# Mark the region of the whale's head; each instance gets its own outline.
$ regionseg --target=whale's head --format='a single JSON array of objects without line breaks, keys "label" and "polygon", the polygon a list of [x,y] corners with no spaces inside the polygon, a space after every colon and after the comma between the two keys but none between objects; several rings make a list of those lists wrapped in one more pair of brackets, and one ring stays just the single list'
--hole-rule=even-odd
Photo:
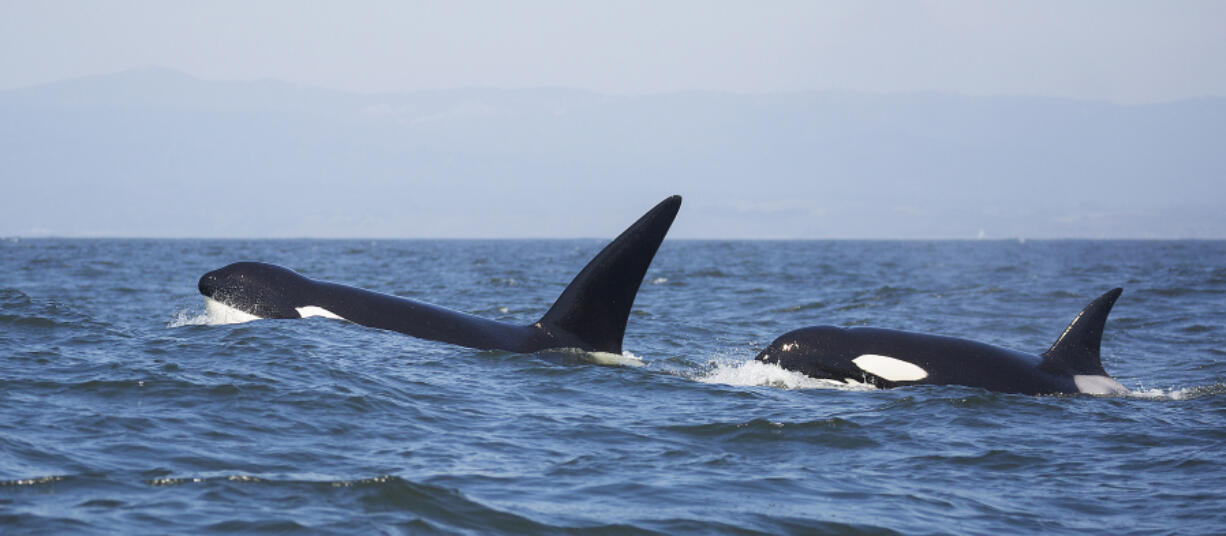
[{"label": "whale's head", "polygon": [[211,300],[250,315],[262,318],[301,318],[297,308],[302,305],[298,299],[311,284],[310,280],[289,269],[271,264],[252,262],[237,262],[205,274],[199,280],[198,287],[202,295]]},{"label": "whale's head", "polygon": [[[847,367],[853,355],[849,355],[848,344],[849,335],[846,330],[832,326],[815,326],[795,330],[784,334],[777,338],[754,359],[758,361],[779,366],[784,369],[802,373],[815,378],[842,381],[848,376],[847,370],[856,370]],[[859,379],[860,373],[853,376]]]}]

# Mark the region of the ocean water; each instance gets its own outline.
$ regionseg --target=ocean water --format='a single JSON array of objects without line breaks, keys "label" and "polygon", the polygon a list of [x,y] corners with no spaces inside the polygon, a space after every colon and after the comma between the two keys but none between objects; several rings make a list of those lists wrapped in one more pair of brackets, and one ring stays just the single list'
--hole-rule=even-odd
[{"label": "ocean water", "polygon": [[[232,323],[207,313],[195,286],[200,274],[237,260],[269,261],[324,279],[417,299],[504,321],[534,322],[604,241],[385,241],[37,240],[0,241],[0,532],[5,534],[100,533],[215,533],[838,534],[1222,534],[1226,518],[1226,242],[1006,241],[897,242],[665,241],[640,291],[625,339],[626,359],[609,367],[564,353],[529,355],[466,349],[323,318]],[[751,360],[775,335],[810,324],[870,325],[960,336],[1036,353],[1046,349],[1083,305],[1115,285],[1126,289],[1108,323],[1103,343],[1104,367],[1134,394],[1116,397],[1004,395],[971,388],[922,386],[889,390],[837,388]]]}]

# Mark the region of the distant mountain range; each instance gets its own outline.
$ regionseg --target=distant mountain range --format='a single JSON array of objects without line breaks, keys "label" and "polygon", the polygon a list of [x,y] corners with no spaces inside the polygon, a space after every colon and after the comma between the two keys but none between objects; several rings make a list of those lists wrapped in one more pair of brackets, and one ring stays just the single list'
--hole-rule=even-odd
[{"label": "distant mountain range", "polygon": [[201,80],[172,70],[141,70],[0,92],[0,235],[255,237],[611,237],[656,201],[676,192],[686,197],[673,237],[771,238],[1226,238],[1226,98],[1208,98],[1134,106],[1049,98],[831,92],[752,94],[697,92],[625,96],[563,89],[475,89],[379,94],[346,93],[271,81],[229,82]]}]

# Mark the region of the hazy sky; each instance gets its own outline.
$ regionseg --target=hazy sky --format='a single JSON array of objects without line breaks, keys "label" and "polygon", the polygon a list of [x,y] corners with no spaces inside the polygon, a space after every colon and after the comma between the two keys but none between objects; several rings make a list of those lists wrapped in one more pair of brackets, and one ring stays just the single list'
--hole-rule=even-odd
[{"label": "hazy sky", "polygon": [[789,2],[649,1],[583,2],[561,1],[472,2],[466,1],[309,2],[305,1],[41,1],[0,0],[0,89],[143,67],[172,67],[206,79],[275,79],[345,90],[380,91],[486,86],[505,88],[563,86],[615,93],[657,92],[696,89],[746,92],[839,89],[886,92],[932,90],[971,94],[1046,95],[1140,103],[1226,93],[1226,1],[923,1]]}]

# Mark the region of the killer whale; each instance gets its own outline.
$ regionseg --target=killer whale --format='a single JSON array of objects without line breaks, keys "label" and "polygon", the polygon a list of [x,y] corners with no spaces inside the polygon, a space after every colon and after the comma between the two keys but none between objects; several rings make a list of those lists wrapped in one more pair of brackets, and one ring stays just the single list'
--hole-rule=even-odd
[{"label": "killer whale", "polygon": [[1083,309],[1048,350],[1038,356],[966,339],[878,328],[821,326],[802,328],[779,336],[754,359],[816,378],[848,383],[863,383],[882,388],[921,384],[971,386],[999,392],[1037,395],[1078,393],[1098,395],[1123,394],[1129,391],[1108,375],[1101,364],[1100,345],[1107,316],[1123,290],[1116,288],[1102,295]]},{"label": "killer whale", "polygon": [[601,250],[579,273],[540,320],[528,325],[514,325],[482,318],[422,302],[335,283],[310,279],[288,268],[259,262],[237,262],[202,275],[197,286],[207,302],[219,303],[253,317],[283,319],[322,316],[341,319],[367,326],[395,331],[416,337],[480,349],[497,349],[526,354],[548,349],[569,349],[620,354],[629,313],[643,278],[680,207],[681,196],[672,196],[660,202]]}]

